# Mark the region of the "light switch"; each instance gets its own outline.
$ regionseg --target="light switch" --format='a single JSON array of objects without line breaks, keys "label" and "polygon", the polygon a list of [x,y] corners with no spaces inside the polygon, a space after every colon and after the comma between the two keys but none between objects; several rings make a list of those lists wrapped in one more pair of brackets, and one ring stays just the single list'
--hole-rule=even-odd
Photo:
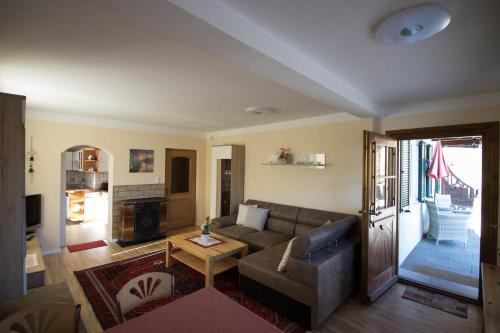
[{"label": "light switch", "polygon": [[159,176],[155,176],[155,182],[156,184],[160,184],[161,180],[161,177]]}]

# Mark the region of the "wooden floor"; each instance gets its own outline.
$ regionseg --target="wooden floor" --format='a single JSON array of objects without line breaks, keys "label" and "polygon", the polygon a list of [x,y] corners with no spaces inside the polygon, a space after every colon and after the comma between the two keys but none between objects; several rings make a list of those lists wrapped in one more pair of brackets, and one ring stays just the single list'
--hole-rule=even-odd
[{"label": "wooden floor", "polygon": [[98,220],[98,221],[87,222],[83,222],[78,224],[70,224],[66,225],[66,244],[71,245],[88,242],[106,239],[107,231],[107,226],[106,221],[102,221]]},{"label": "wooden floor", "polygon": [[[370,305],[364,305],[354,296],[341,306],[317,331],[341,333],[358,332],[443,332],[449,333],[472,332],[482,332],[482,314],[480,306],[469,305],[468,320],[401,298],[406,287],[401,284],[397,284],[376,302]],[[166,241],[158,241],[130,247],[124,249],[115,244],[85,251],[69,253],[65,247],[61,253],[44,257],[46,266],[46,284],[67,282],[75,302],[82,304],[82,319],[89,333],[101,332],[102,329],[73,272],[79,270],[164,249]]]}]

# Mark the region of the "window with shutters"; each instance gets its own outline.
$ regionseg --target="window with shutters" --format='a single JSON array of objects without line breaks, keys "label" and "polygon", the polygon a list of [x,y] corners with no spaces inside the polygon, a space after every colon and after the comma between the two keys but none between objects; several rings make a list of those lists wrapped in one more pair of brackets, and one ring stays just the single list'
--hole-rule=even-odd
[{"label": "window with shutters", "polygon": [[432,197],[433,193],[432,191],[433,187],[433,180],[427,174],[427,173],[432,155],[432,145],[428,144],[424,141],[418,141],[418,146],[419,150],[418,155],[418,201],[423,203],[426,197]]},{"label": "window with shutters", "polygon": [[[435,182],[433,178],[432,178],[428,176],[427,175],[427,170],[425,176],[426,178],[426,197],[433,197],[434,195]],[[429,168],[430,164],[433,153],[433,147],[431,144],[427,144],[426,147],[426,162],[427,162],[426,166],[426,170],[430,169]]]},{"label": "window with shutters", "polygon": [[405,211],[409,209],[410,201],[410,193],[411,168],[411,145],[409,140],[401,140],[400,143],[400,206],[400,210],[401,212]]},{"label": "window with shutters", "polygon": [[418,144],[418,201],[423,202],[426,196],[426,186],[427,188],[426,181],[427,181],[426,176],[427,172],[426,151],[426,143],[423,141],[419,141]]}]

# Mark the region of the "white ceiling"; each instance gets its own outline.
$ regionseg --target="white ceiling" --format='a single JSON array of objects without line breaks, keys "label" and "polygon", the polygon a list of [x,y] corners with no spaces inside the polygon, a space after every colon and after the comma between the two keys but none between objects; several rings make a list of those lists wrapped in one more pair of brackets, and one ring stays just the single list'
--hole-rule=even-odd
[{"label": "white ceiling", "polygon": [[[17,1],[3,2],[0,14],[0,91],[27,95],[28,109],[38,112],[55,112],[74,115],[204,131],[251,126],[267,123],[327,114],[337,112],[333,107],[251,73],[216,56],[210,54],[172,36],[168,36],[145,25],[134,21],[122,13],[109,2],[105,5],[102,1]],[[253,115],[245,113],[243,109],[255,105],[268,105],[276,109],[275,113],[267,115]],[[163,8],[151,7],[152,12]]]},{"label": "white ceiling", "polygon": [[[376,42],[373,36],[374,27],[386,16],[404,7],[428,1],[416,0],[316,0],[312,1],[292,0],[283,1],[275,0],[220,0],[225,4],[286,44],[340,79],[346,82],[384,108],[391,108],[428,101],[495,92],[500,91],[500,44],[497,37],[500,32],[500,0],[469,1],[459,0],[438,0],[452,12],[452,21],[444,31],[433,37],[412,45],[387,45]],[[191,1],[178,0],[177,3],[187,3]]]},{"label": "white ceiling", "polygon": [[[500,43],[496,42],[500,29],[500,0],[471,1],[441,0],[452,11],[452,22],[446,30],[434,37],[412,45],[384,45],[373,40],[372,29],[381,18],[401,8],[421,1],[393,0],[285,0],[149,0],[145,1],[125,0],[56,0],[48,2],[20,0],[3,0],[0,15],[0,91],[26,95],[29,110],[199,131],[203,132],[253,126],[318,116],[345,111],[357,116],[383,115],[421,105],[433,110],[459,104],[464,107],[482,103],[480,94],[500,93]],[[276,108],[276,113],[260,116],[245,114],[242,109],[256,104]]]}]

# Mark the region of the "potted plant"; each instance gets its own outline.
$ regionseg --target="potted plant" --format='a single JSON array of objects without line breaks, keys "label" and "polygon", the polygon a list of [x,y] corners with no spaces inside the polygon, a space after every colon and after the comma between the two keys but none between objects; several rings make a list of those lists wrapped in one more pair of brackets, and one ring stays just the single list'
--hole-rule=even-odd
[{"label": "potted plant", "polygon": [[205,224],[204,222],[201,226],[201,238],[202,242],[208,242],[210,239],[210,228],[211,230],[210,218],[208,217],[206,217]]}]

